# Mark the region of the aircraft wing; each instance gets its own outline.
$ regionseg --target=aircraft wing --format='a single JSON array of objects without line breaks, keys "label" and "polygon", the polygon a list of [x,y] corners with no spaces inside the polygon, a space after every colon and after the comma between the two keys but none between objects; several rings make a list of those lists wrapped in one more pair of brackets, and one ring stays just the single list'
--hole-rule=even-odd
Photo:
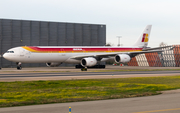
[{"label": "aircraft wing", "polygon": [[123,52],[109,53],[104,53],[96,54],[92,55],[94,54],[90,55],[85,55],[75,56],[71,57],[71,59],[82,60],[80,59],[88,57],[103,58],[107,58],[112,57],[118,54],[127,54],[131,56],[136,56],[137,54],[150,53],[159,52],[163,52],[163,50],[152,50],[150,51],[143,51],[129,52]]},{"label": "aircraft wing", "polygon": [[144,48],[143,51],[155,50],[160,49],[167,48],[171,47],[172,50],[174,48],[171,46],[164,46],[166,47],[162,47],[150,48]]}]

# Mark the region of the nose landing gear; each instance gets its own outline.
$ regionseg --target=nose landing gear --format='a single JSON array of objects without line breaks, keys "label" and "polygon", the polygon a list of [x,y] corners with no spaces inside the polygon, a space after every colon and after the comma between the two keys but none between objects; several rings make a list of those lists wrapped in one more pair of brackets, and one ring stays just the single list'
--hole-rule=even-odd
[{"label": "nose landing gear", "polygon": [[17,70],[21,70],[22,69],[21,62],[16,63],[17,65]]}]

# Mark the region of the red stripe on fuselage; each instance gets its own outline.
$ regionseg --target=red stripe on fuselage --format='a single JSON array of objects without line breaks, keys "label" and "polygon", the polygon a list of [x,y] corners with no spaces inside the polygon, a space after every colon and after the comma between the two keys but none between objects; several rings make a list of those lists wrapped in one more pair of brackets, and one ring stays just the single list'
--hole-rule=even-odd
[{"label": "red stripe on fuselage", "polygon": [[144,48],[87,48],[83,47],[85,48],[81,47],[83,48],[79,47],[67,48],[43,48],[30,46],[29,48],[30,48],[36,51],[37,52],[57,52],[61,51],[68,52],[120,52],[135,51],[140,51]]}]

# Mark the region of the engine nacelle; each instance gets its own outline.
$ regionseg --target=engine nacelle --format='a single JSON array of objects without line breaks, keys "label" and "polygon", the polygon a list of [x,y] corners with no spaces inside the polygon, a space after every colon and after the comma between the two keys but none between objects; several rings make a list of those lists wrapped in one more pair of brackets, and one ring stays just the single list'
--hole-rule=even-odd
[{"label": "engine nacelle", "polygon": [[115,56],[115,62],[118,63],[126,63],[130,61],[131,59],[131,57],[129,55],[125,54],[119,54]]},{"label": "engine nacelle", "polygon": [[45,64],[49,67],[56,67],[60,65],[61,63],[52,62],[51,63],[47,63]]},{"label": "engine nacelle", "polygon": [[83,58],[81,61],[81,65],[84,67],[91,67],[96,65],[97,64],[97,60],[96,59],[92,57],[87,57],[89,58]]}]

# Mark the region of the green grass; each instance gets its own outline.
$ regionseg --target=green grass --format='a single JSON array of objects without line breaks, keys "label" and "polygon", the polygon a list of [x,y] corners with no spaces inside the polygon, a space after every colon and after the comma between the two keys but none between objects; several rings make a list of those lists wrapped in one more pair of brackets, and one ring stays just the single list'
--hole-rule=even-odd
[{"label": "green grass", "polygon": [[94,100],[111,99],[120,98],[135,97],[160,94],[156,92],[165,90],[176,89],[180,88],[180,76],[172,76],[170,77],[150,77],[144,78],[146,77],[138,78],[128,78],[104,79],[82,80],[70,80],[48,81],[36,81],[14,82],[0,82],[0,107],[17,106],[23,105],[42,104],[49,103],[70,102],[81,101]]}]

